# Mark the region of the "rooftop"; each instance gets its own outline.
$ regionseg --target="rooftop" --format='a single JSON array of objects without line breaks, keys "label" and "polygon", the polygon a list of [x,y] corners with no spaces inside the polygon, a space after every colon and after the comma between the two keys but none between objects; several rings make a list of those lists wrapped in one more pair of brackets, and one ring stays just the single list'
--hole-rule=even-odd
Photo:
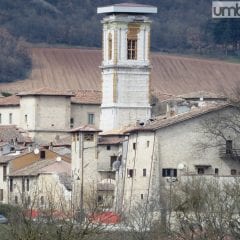
[{"label": "rooftop", "polygon": [[214,104],[203,107],[197,107],[188,112],[183,113],[174,115],[172,116],[162,116],[158,117],[152,121],[151,121],[143,126],[132,126],[132,128],[127,129],[125,133],[135,132],[142,131],[154,131],[158,129],[164,128],[190,119],[198,117],[211,112],[220,110],[231,106],[230,104]]},{"label": "rooftop", "polygon": [[19,96],[36,95],[54,96],[74,96],[74,94],[72,92],[60,90],[59,90],[55,88],[44,87],[40,88],[28,91],[18,93],[17,95]]},{"label": "rooftop", "polygon": [[80,126],[76,128],[70,130],[69,132],[101,132],[101,130],[97,128],[93,125],[83,125],[81,126]]},{"label": "rooftop", "polygon": [[71,175],[71,164],[61,160],[62,161],[57,161],[54,159],[44,159],[46,160],[41,160],[37,161],[32,164],[11,173],[10,172],[10,176],[36,176],[40,174],[55,174],[66,173],[69,175]]},{"label": "rooftop", "polygon": [[15,95],[10,95],[12,96],[4,97],[0,97],[0,106],[19,106],[20,102],[20,97],[19,97]]},{"label": "rooftop", "polygon": [[97,90],[79,90],[75,92],[75,96],[71,98],[71,102],[73,103],[88,104],[94,104],[99,105],[101,104],[102,96],[102,92]]},{"label": "rooftop", "polygon": [[103,13],[134,13],[138,14],[140,13],[144,14],[157,13],[157,7],[151,6],[152,5],[147,5],[132,3],[122,3],[118,4],[115,4],[107,6],[99,7],[97,8],[97,12],[98,14]]}]

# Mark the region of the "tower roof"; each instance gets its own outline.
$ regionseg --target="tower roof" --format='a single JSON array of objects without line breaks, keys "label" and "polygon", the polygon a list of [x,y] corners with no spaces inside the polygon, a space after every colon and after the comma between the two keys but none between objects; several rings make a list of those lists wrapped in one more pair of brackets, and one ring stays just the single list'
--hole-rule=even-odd
[{"label": "tower roof", "polygon": [[97,12],[98,14],[103,13],[129,13],[142,14],[146,14],[157,13],[157,7],[151,6],[152,5],[147,5],[131,3],[119,3],[121,4],[117,4],[100,7],[97,8]]}]

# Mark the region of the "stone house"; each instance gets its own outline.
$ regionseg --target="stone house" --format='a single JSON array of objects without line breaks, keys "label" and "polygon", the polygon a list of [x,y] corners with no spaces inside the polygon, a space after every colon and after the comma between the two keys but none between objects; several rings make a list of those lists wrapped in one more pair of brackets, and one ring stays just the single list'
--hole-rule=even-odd
[{"label": "stone house", "polygon": [[71,207],[72,186],[71,171],[71,164],[62,160],[59,156],[55,159],[43,159],[35,162],[15,171],[12,171],[9,175],[9,203],[14,205],[15,204],[21,205],[26,207],[27,206],[34,209],[40,209],[44,210],[46,209],[68,211]]}]

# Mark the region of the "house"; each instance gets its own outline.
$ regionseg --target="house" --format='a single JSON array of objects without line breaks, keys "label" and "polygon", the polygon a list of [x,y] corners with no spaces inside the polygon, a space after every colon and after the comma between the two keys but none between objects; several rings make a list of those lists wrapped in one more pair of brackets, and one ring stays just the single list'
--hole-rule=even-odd
[{"label": "house", "polygon": [[15,171],[12,171],[9,175],[9,203],[16,204],[29,207],[32,209],[41,209],[43,210],[51,208],[53,210],[69,210],[71,206],[71,192],[72,188],[71,175],[71,164],[65,161],[64,161],[59,157],[55,159],[44,159],[35,162]]},{"label": "house", "polygon": [[124,193],[121,197],[123,207],[128,209],[135,204],[142,201],[149,201],[161,197],[162,191],[169,183],[169,179],[172,181],[177,181],[187,176],[210,176],[227,179],[233,177],[240,177],[240,168],[238,152],[233,149],[239,149],[239,144],[238,137],[235,132],[230,129],[222,129],[227,139],[211,136],[206,127],[206,124],[214,123],[218,119],[224,116],[229,117],[238,114],[238,110],[231,106],[226,104],[214,105],[195,108],[190,111],[172,116],[160,117],[142,126],[138,125],[125,132],[129,134],[128,141],[126,162],[122,164],[120,171],[123,175],[119,179]]},{"label": "house", "polygon": [[1,196],[0,201],[6,203],[10,202],[9,201],[9,186],[11,179],[9,176],[13,173],[25,168],[33,164],[43,160],[54,159],[54,162],[59,156],[64,161],[68,162],[70,165],[71,159],[66,156],[62,156],[51,150],[42,148],[42,149],[35,148],[33,151],[31,148],[27,148],[22,151],[16,151],[0,156],[0,190]]}]

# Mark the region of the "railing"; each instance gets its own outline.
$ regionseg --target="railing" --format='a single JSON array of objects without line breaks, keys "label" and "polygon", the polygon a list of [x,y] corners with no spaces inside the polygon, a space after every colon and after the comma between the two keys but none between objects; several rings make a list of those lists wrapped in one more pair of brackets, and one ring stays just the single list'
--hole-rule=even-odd
[{"label": "railing", "polygon": [[240,161],[240,149],[227,149],[223,147],[224,148],[220,148],[219,151],[220,158],[222,158],[224,160],[236,160]]}]

